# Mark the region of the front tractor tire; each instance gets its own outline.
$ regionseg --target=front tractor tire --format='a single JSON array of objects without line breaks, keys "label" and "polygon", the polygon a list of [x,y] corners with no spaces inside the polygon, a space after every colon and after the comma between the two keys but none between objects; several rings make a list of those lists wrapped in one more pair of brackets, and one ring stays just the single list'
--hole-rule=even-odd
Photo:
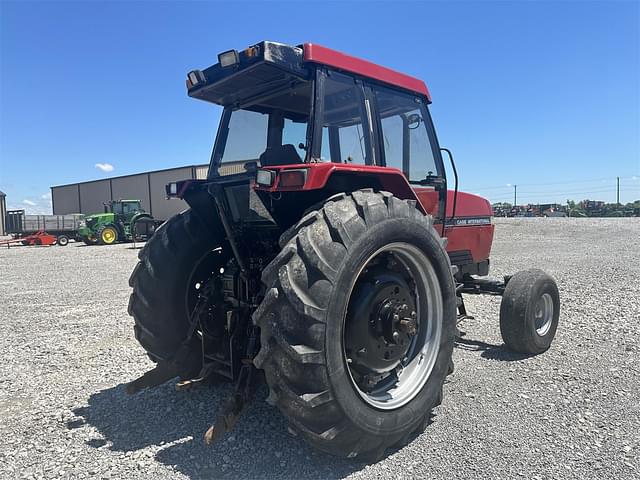
[{"label": "front tractor tire", "polygon": [[189,317],[197,302],[198,288],[218,269],[223,265],[222,259],[220,236],[207,227],[190,209],[171,218],[158,228],[139,253],[139,261],[129,279],[129,284],[133,289],[129,302],[128,311],[135,321],[134,330],[136,338],[153,361],[168,364],[181,378],[193,378],[198,374],[202,365],[201,341],[197,335],[189,337]]},{"label": "front tractor tire", "polygon": [[100,245],[110,245],[115,244],[118,240],[118,232],[116,228],[112,225],[108,225],[100,228],[97,232],[97,240]]},{"label": "front tractor tire", "polygon": [[456,316],[455,288],[450,263],[441,239],[432,225],[432,219],[417,210],[414,202],[401,200],[388,193],[362,190],[332,197],[316,210],[311,211],[281,237],[282,251],[263,272],[262,279],[267,288],[264,300],[254,314],[254,320],[261,330],[261,349],[253,363],[264,370],[270,393],[268,400],[282,411],[293,429],[315,448],[340,457],[356,457],[365,461],[376,461],[388,447],[405,444],[413,433],[421,432],[430,420],[433,408],[441,403],[444,380],[451,368]]},{"label": "front tractor tire", "polygon": [[525,354],[538,354],[544,352],[550,347],[558,327],[560,308],[559,290],[555,281],[549,274],[537,269],[533,269],[518,272],[509,279],[502,298],[500,310],[500,328],[502,337],[505,344],[510,350]]}]

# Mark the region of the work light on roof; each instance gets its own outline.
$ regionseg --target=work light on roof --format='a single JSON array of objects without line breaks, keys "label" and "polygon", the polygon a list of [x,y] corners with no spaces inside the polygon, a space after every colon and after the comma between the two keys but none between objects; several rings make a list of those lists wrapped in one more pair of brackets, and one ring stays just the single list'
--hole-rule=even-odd
[{"label": "work light on roof", "polygon": [[218,60],[222,68],[224,68],[235,65],[239,63],[239,56],[237,50],[229,50],[218,55]]},{"label": "work light on roof", "polygon": [[194,70],[194,71],[189,72],[187,76],[189,86],[191,87],[196,86],[201,83],[205,83],[206,79],[202,71],[198,70]]}]

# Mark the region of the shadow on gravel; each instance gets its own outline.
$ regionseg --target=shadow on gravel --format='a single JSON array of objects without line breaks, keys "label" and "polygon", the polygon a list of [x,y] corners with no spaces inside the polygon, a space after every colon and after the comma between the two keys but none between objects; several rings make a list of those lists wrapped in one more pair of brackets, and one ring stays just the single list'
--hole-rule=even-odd
[{"label": "shadow on gravel", "polygon": [[203,435],[232,390],[229,385],[204,388],[178,393],[171,382],[165,385],[130,396],[126,394],[124,384],[97,392],[90,396],[87,406],[72,410],[76,418],[67,422],[68,429],[82,428],[86,423],[98,430],[103,438],[93,439],[86,442],[89,446],[123,452],[131,452],[134,459],[152,455],[149,450],[137,454],[136,451],[154,445],[155,460],[193,478],[340,478],[364,468],[365,464],[334,458],[312,450],[301,439],[288,435],[285,420],[276,409],[265,403],[266,387],[261,387],[254,401],[240,419],[234,430],[218,443],[209,447],[204,444]]},{"label": "shadow on gravel", "polygon": [[533,354],[524,354],[511,351],[504,345],[497,345],[491,344],[481,341],[457,337],[455,343],[455,347],[470,351],[480,351],[482,352],[480,356],[484,358],[499,361],[516,361],[525,359],[534,356]]}]

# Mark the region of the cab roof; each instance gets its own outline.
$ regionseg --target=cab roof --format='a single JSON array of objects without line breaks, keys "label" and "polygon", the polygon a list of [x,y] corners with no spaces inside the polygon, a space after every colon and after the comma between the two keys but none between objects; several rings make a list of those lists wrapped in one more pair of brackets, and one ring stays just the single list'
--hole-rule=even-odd
[{"label": "cab roof", "polygon": [[297,46],[291,46],[275,42],[264,41],[240,51],[232,50],[217,55],[220,61],[202,71],[198,70],[191,71],[187,76],[187,87],[189,96],[222,105],[228,105],[253,97],[291,82],[291,75],[300,78],[310,79],[313,64],[326,66],[421,95],[431,102],[430,94],[425,82],[419,79],[353,56],[313,43],[307,43]]},{"label": "cab roof", "polygon": [[430,102],[431,97],[425,82],[419,79],[371,62],[319,45],[311,43],[303,43],[304,61],[321,64],[370,78],[426,96]]}]

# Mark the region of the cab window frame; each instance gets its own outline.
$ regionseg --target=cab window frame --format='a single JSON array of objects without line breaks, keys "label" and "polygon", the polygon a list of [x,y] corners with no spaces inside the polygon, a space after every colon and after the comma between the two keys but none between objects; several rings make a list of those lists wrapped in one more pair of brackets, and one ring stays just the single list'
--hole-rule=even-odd
[{"label": "cab window frame", "polygon": [[333,80],[353,82],[358,96],[358,107],[362,120],[362,129],[365,155],[364,164],[359,162],[353,162],[352,165],[364,165],[373,166],[378,164],[377,141],[375,127],[371,128],[375,122],[372,112],[368,111],[366,104],[370,99],[366,92],[365,83],[357,76],[324,67],[316,67],[316,81],[313,129],[311,134],[312,138],[311,160],[320,163],[345,163],[331,160],[321,161],[323,137],[323,129],[325,106],[325,89],[327,80]]},{"label": "cab window frame", "polygon": [[[429,143],[435,168],[435,176],[445,178],[445,170],[439,145],[429,110],[427,106],[428,101],[421,95],[393,88],[386,85],[372,84],[368,86],[368,95],[375,111],[371,113],[374,118],[374,128],[376,131],[377,157],[381,166],[388,167],[387,163],[386,154],[384,146],[384,133],[377,95],[381,91],[407,98],[417,100],[416,105],[420,112]],[[409,171],[404,171],[404,168],[399,168],[410,184],[419,185],[422,178],[411,178],[410,174],[411,166],[413,162],[410,156],[409,161]],[[390,168],[398,168],[391,165]]]}]

